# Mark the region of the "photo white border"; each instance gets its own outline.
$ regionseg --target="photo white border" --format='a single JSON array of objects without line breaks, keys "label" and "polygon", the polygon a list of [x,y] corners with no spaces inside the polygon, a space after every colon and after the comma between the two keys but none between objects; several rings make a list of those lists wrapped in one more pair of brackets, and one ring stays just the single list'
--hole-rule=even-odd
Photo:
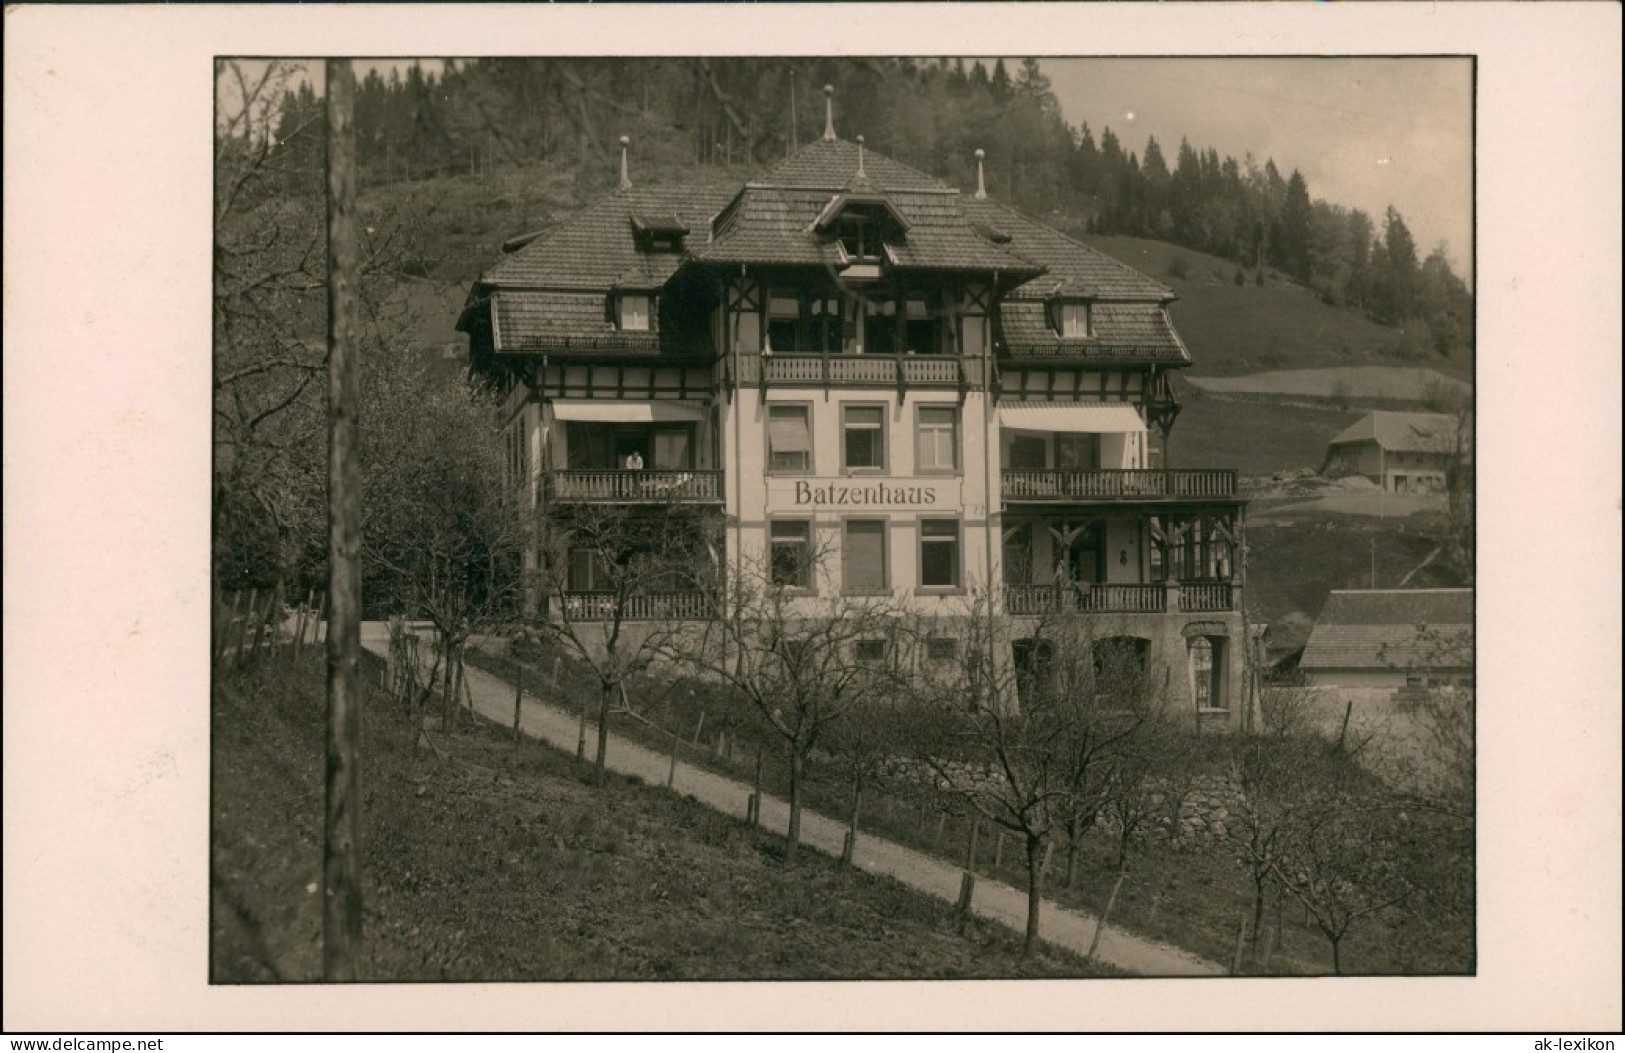
[{"label": "photo white border", "polygon": [[[743,6],[13,6],[5,12],[5,388],[4,1025],[7,1030],[569,1030],[573,1029],[1616,1030],[1620,1027],[1620,7],[1615,4],[1226,4]],[[1472,54],[1478,56],[1479,532],[1480,925],[1478,977],[1396,979],[794,984],[781,996],[732,984],[212,987],[207,984],[207,699],[212,59],[217,55],[467,56],[516,53],[863,53],[883,41],[886,54]]]}]

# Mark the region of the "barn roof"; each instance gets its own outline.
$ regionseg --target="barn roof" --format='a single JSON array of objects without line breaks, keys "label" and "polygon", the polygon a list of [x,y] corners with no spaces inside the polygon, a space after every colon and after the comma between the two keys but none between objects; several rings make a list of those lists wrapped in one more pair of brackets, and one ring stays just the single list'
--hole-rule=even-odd
[{"label": "barn roof", "polygon": [[1470,668],[1472,661],[1473,591],[1469,589],[1332,590],[1311,633],[1299,667],[1305,670],[1400,670],[1412,668]]},{"label": "barn roof", "polygon": [[1374,441],[1389,452],[1448,452],[1454,444],[1458,423],[1454,416],[1446,414],[1374,410],[1333,438],[1328,445],[1334,446]]}]

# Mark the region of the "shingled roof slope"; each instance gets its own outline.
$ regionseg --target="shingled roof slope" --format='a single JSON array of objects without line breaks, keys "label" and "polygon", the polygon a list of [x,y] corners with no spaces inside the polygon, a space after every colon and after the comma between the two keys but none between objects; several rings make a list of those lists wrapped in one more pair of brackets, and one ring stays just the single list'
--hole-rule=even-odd
[{"label": "shingled roof slope", "polygon": [[1434,589],[1430,590],[1333,590],[1311,632],[1299,665],[1303,669],[1340,669],[1401,670],[1409,668],[1469,668],[1472,662],[1472,589]]},{"label": "shingled roof slope", "polygon": [[499,262],[480,279],[485,285],[591,289],[628,288],[659,288],[685,261],[681,253],[639,253],[631,231],[632,216],[660,214],[676,217],[692,231],[687,240],[691,243],[708,227],[711,218],[735,196],[737,187],[677,185],[642,187],[619,190],[582,211]]},{"label": "shingled roof slope", "polygon": [[[835,190],[850,186],[857,174],[859,147],[854,141],[818,139],[801,147],[789,157],[771,167],[751,182],[787,187],[808,187]],[[864,148],[864,172],[871,182],[889,192],[905,190],[949,190],[953,189],[938,179],[884,155]]]},{"label": "shingled roof slope", "polygon": [[1010,295],[1018,299],[1045,299],[1056,296],[1106,300],[1145,300],[1165,302],[1175,299],[1173,291],[1130,267],[992,200],[970,198],[963,202],[964,213],[971,222],[1011,238],[1003,248],[1047,269],[1043,277],[1021,286]]},{"label": "shingled roof slope", "polygon": [[1374,410],[1332,439],[1328,445],[1334,446],[1375,440],[1382,448],[1391,452],[1448,452],[1454,444],[1457,421],[1453,415]]},{"label": "shingled roof slope", "polygon": [[1008,353],[1021,357],[1062,357],[1188,365],[1192,357],[1174,329],[1163,306],[1155,303],[1096,304],[1091,307],[1092,334],[1087,337],[1060,337],[1049,321],[1047,305],[1043,301],[1006,299],[1001,312],[1003,337]]},{"label": "shingled roof slope", "polygon": [[[832,239],[814,234],[812,225],[839,190],[784,188],[750,183],[726,212],[711,244],[694,247],[695,259],[717,263],[781,263],[834,266],[840,257]],[[899,268],[1000,271],[1018,274],[1037,274],[1040,268],[994,244],[968,224],[957,193],[898,191],[887,187],[886,199],[909,226],[905,236],[888,244]]]}]

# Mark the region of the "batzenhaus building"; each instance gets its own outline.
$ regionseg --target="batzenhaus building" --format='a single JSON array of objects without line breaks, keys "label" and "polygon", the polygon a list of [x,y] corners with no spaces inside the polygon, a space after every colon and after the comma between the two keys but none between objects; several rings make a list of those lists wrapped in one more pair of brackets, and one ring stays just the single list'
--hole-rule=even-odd
[{"label": "batzenhaus building", "polygon": [[[882,596],[917,612],[952,617],[972,594],[991,597],[1019,651],[1025,627],[1042,616],[1093,619],[1092,633],[1128,640],[1153,666],[1167,668],[1170,700],[1207,725],[1241,724],[1243,512],[1233,470],[1160,463],[1176,410],[1168,375],[1192,361],[1168,317],[1169,288],[991,199],[981,184],[968,194],[835,134],[831,119],[822,137],[742,186],[633,186],[623,144],[621,188],[544,235],[517,241],[474,287],[458,327],[469,334],[472,364],[507,384],[511,464],[540,516],[568,516],[572,508],[609,503],[691,509],[696,531],[715,530],[721,573],[758,568],[778,586],[810,595]],[[602,577],[591,559],[570,557],[566,601],[589,613]],[[633,615],[674,617],[688,609],[681,595],[645,598]]]}]

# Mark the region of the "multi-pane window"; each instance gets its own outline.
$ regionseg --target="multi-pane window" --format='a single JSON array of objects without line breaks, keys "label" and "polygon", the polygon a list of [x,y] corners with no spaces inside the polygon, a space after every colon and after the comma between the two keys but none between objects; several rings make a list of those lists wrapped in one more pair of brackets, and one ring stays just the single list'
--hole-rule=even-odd
[{"label": "multi-pane window", "polygon": [[931,637],[926,640],[925,656],[928,661],[939,662],[950,662],[958,659],[958,639],[950,637]]},{"label": "multi-pane window", "polygon": [[843,590],[850,593],[872,593],[889,591],[885,538],[886,522],[882,520],[851,520],[846,523],[842,550]]},{"label": "multi-pane window", "polygon": [[804,520],[795,521],[775,520],[770,525],[770,547],[771,581],[776,586],[795,588],[809,588],[811,584],[811,522]]},{"label": "multi-pane window", "polygon": [[808,473],[812,471],[811,408],[804,404],[769,404],[767,416],[768,444],[768,467],[770,471],[786,473]]},{"label": "multi-pane window", "polygon": [[1060,307],[1060,332],[1062,337],[1077,338],[1090,336],[1088,305],[1067,303]]},{"label": "multi-pane window", "polygon": [[955,520],[921,520],[920,525],[920,556],[921,576],[920,583],[922,587],[958,587],[960,574],[960,536],[959,523]]},{"label": "multi-pane window", "polygon": [[916,470],[922,472],[948,472],[957,469],[958,441],[958,409],[954,406],[921,406],[919,410],[916,449]]},{"label": "multi-pane window", "polygon": [[882,471],[885,467],[885,411],[883,406],[843,406],[843,469],[850,471]]},{"label": "multi-pane window", "polygon": [[645,295],[622,295],[619,299],[619,326],[621,330],[636,331],[648,331],[650,327],[650,298]]},{"label": "multi-pane window", "polygon": [[1046,468],[1047,444],[1046,440],[1035,436],[1014,436],[1011,441],[1008,467],[1012,469],[1027,470],[1040,470]]},{"label": "multi-pane window", "polygon": [[898,352],[898,322],[897,303],[890,299],[866,299],[863,304],[864,315],[863,350],[871,354],[893,354]]}]

